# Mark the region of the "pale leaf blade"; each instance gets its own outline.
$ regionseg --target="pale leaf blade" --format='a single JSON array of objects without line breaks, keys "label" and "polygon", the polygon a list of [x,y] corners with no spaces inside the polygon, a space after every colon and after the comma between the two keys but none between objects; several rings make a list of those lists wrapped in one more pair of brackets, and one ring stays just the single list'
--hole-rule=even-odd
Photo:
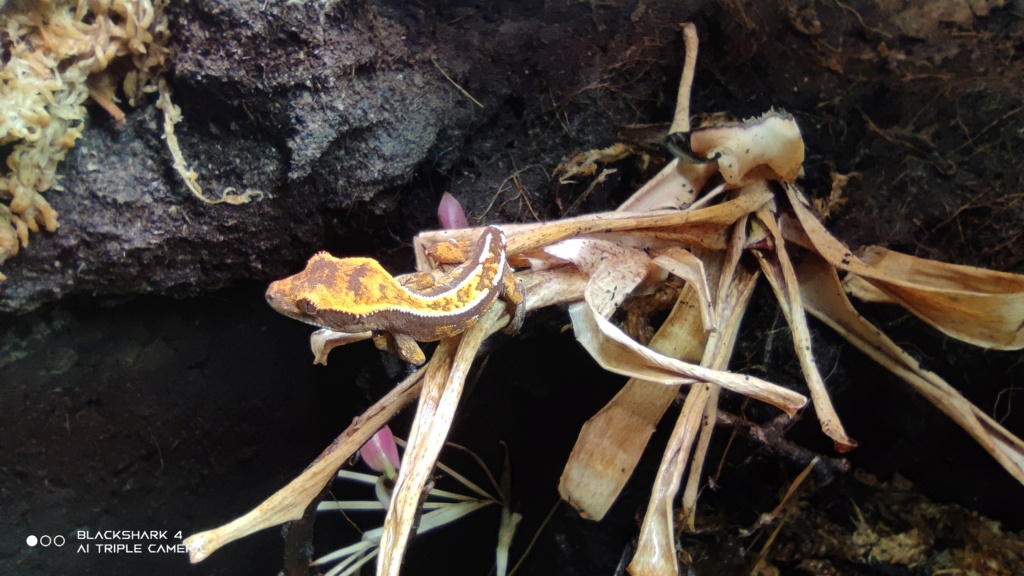
[{"label": "pale leaf blade", "polygon": [[710,369],[667,357],[638,344],[611,323],[598,315],[586,302],[573,304],[569,309],[577,339],[603,368],[612,372],[662,383],[667,385],[688,384],[698,381],[711,382],[730,390],[773,405],[791,415],[803,407],[807,400],[804,396],[782,387],[751,376]]},{"label": "pale leaf blade", "polygon": [[687,159],[674,158],[659,173],[646,183],[618,208],[618,211],[629,212],[642,212],[666,208],[679,208],[687,206],[694,202],[708,180],[717,170],[717,165],[713,162],[694,162]]},{"label": "pale leaf blade", "polygon": [[574,264],[589,277],[584,293],[585,299],[604,317],[609,317],[640,282],[647,276],[650,260],[645,252],[605,240],[589,238],[571,238],[545,248],[545,252]]},{"label": "pale leaf blade", "polygon": [[829,263],[808,254],[797,269],[801,282],[801,295],[808,310],[871,358],[905,381],[951,418],[986,449],[1014,478],[1024,483],[1024,442],[971,403],[956,390],[937,375],[920,367],[919,363],[879,330],[856,312],[843,291],[835,272]]},{"label": "pale leaf blade", "polygon": [[798,358],[805,381],[808,385],[819,422],[824,433],[832,439],[837,451],[846,452],[857,446],[857,442],[848,436],[834,407],[814,359],[810,333],[800,295],[798,280],[786,250],[784,241],[773,214],[764,209],[758,213],[758,221],[768,229],[774,241],[774,247],[767,251],[753,250],[791,329],[795,352]]},{"label": "pale leaf blade", "polygon": [[678,418],[669,443],[664,452],[641,528],[636,552],[628,568],[629,574],[648,576],[677,576],[679,572],[676,558],[675,543],[674,508],[673,504],[681,482],[681,478],[688,462],[691,449],[700,429],[705,407],[710,396],[712,385],[700,384],[691,388]]},{"label": "pale leaf blade", "polygon": [[[564,468],[559,484],[559,494],[585,518],[596,520],[603,518],[628,480],[658,423],[677,394],[679,388],[632,377],[607,405],[585,423]],[[685,288],[669,316],[649,343],[650,348],[671,357],[697,362],[702,355],[706,335],[699,317],[691,312],[698,298],[693,288]]]},{"label": "pale leaf blade", "polygon": [[1004,350],[1024,349],[1024,276],[919,258],[874,246],[858,251],[862,261],[877,273],[874,277],[864,277],[873,285],[930,324],[956,338],[979,346]]},{"label": "pale leaf blade", "polygon": [[712,331],[717,330],[711,292],[703,262],[690,252],[682,248],[675,247],[661,251],[652,261],[655,265],[684,280],[695,288],[704,324],[705,330]]},{"label": "pale leaf blade", "polygon": [[408,544],[420,505],[421,496],[448,434],[469,369],[484,338],[500,327],[505,305],[497,301],[472,327],[459,335],[441,340],[425,369],[423,388],[403,460],[405,464],[400,469],[381,536],[381,554],[377,569],[378,576],[397,576]]},{"label": "pale leaf blade", "polygon": [[1024,276],[932,261],[898,253],[875,247],[864,252],[863,260],[831,235],[804,204],[799,192],[793,185],[786,185],[787,195],[806,236],[819,254],[835,267],[857,274],[923,320],[950,336],[981,347],[1009,350],[1024,348]]}]

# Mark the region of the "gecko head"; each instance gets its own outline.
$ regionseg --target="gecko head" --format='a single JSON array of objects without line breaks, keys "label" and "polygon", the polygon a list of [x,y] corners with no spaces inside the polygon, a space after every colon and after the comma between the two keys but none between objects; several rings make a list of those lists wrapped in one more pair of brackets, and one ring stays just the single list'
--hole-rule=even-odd
[{"label": "gecko head", "polygon": [[296,283],[292,281],[294,276],[272,282],[268,288],[265,295],[268,304],[276,311],[288,317],[308,323],[315,324],[315,319],[306,311],[310,308],[306,306],[300,307],[299,302],[305,300],[299,294]]},{"label": "gecko head", "polygon": [[313,256],[301,272],[271,283],[266,293],[266,300],[273,309],[286,316],[316,326],[342,332],[363,331],[360,320],[369,313],[380,298],[381,286],[394,281],[388,273],[372,258],[336,258],[325,252],[320,252]]}]

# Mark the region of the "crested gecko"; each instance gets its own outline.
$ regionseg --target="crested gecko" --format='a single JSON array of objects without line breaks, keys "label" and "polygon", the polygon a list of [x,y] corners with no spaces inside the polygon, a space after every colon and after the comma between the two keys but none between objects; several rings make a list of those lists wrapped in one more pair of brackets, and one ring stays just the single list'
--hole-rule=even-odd
[{"label": "crested gecko", "polygon": [[425,361],[425,356],[417,342],[430,342],[457,335],[472,326],[497,298],[504,300],[509,319],[505,332],[514,333],[521,327],[524,313],[522,288],[507,262],[504,233],[496,227],[487,227],[473,246],[472,252],[464,262],[439,278],[425,272],[393,277],[375,259],[362,257],[337,258],[325,252],[315,254],[302,272],[271,283],[265,297],[272,308],[289,317],[329,330],[351,334],[370,331],[377,348],[397,354],[404,360],[418,366]]}]

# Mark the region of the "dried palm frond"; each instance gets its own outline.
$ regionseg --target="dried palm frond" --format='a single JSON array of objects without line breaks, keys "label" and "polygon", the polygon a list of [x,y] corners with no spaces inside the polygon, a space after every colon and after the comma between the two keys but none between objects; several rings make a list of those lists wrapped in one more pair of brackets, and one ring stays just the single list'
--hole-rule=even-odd
[{"label": "dried palm frond", "polygon": [[[681,153],[616,211],[544,223],[499,225],[508,237],[507,256],[524,287],[526,310],[567,303],[576,337],[602,368],[631,377],[619,393],[583,427],[561,477],[559,494],[588,519],[603,518],[634,469],[654,429],[678,394],[686,397],[663,455],[629,572],[634,575],[679,574],[674,542],[678,530],[692,528],[703,463],[723,389],[763,401],[792,416],[808,402],[803,395],[752,376],[727,372],[740,324],[759,276],[767,279],[794,336],[794,345],[822,430],[841,452],[857,446],[842,426],[816,364],[806,314],[811,313],[912,386],[967,430],[1013,476],[1024,483],[1024,444],[913,359],[852,308],[836,271],[847,272],[846,287],[875,301],[896,302],[950,336],[990,349],[1024,348],[1024,277],[929,261],[871,246],[855,253],[828,232],[811,211],[796,185],[805,151],[794,117],[775,110],[751,121],[689,129],[689,90],[696,53],[696,33],[690,24],[683,26],[687,52],[674,125]],[[468,369],[483,339],[506,323],[502,305],[495,307],[472,329],[441,342],[428,365],[360,419],[381,423],[422,384],[420,402],[403,468],[385,521],[378,574],[396,576],[410,535],[421,494],[445,438]],[[298,517],[327,477],[323,470],[347,457],[369,433],[350,429],[301,477],[244,518],[213,531],[218,545],[249,531]],[[685,283],[670,314],[646,347],[632,339],[610,320],[629,294],[661,285],[670,276]],[[424,232],[414,240],[419,271],[433,270],[437,246],[477,239],[480,228]],[[319,361],[334,344],[331,334],[317,334],[312,341]],[[680,517],[673,511],[684,473],[688,473]],[[212,537],[199,534],[186,542],[212,546]]]}]

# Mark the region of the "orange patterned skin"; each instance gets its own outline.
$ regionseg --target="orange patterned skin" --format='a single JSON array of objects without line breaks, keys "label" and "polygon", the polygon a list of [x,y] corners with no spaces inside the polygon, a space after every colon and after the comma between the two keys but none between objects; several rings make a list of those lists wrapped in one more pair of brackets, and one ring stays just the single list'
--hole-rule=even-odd
[{"label": "orange patterned skin", "polygon": [[472,253],[465,262],[438,279],[427,273],[412,274],[394,278],[373,258],[336,258],[324,252],[314,255],[301,273],[271,283],[266,294],[267,302],[280,313],[316,326],[343,333],[371,332],[378,348],[396,353],[406,361],[419,365],[426,359],[416,342],[430,342],[457,335],[472,326],[499,296],[505,301],[510,320],[507,332],[517,332],[523,320],[522,292],[506,258],[504,233],[497,228],[487,227],[474,245]]}]

